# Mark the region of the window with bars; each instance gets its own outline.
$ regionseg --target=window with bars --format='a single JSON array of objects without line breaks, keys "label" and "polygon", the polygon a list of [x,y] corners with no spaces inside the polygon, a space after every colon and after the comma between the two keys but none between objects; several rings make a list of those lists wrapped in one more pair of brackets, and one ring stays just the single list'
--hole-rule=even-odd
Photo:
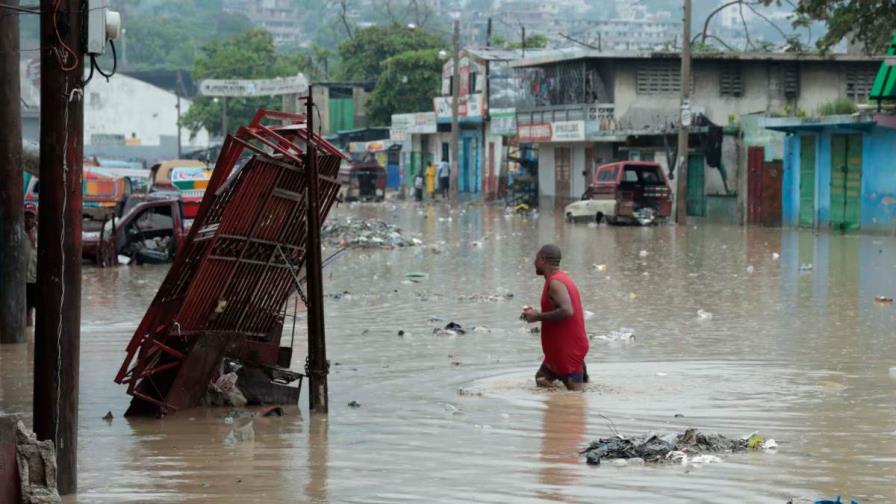
[{"label": "window with bars", "polygon": [[871,67],[863,66],[851,66],[846,68],[845,73],[845,86],[846,96],[854,100],[866,100],[870,93],[873,82],[876,76],[876,69]]},{"label": "window with bars", "polygon": [[790,99],[794,99],[799,96],[800,88],[800,79],[799,66],[795,65],[787,65],[783,66],[781,74],[782,76],[783,89],[785,98]]},{"label": "window with bars", "polygon": [[738,98],[744,96],[744,89],[743,74],[740,67],[736,65],[725,65],[720,69],[719,78],[719,92],[721,97],[729,97]]},{"label": "window with bars", "polygon": [[637,86],[637,94],[647,95],[668,94],[679,93],[681,90],[680,64],[675,61],[654,61],[642,63],[638,68],[636,76]]}]

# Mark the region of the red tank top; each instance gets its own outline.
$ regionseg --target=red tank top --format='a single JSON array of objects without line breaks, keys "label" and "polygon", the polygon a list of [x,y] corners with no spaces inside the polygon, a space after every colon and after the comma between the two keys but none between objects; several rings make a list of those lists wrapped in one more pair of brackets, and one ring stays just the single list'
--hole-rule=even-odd
[{"label": "red tank top", "polygon": [[584,325],[584,315],[579,292],[574,282],[566,273],[557,271],[546,277],[541,299],[541,312],[547,312],[555,309],[549,297],[549,286],[552,280],[556,280],[564,284],[568,291],[574,313],[571,317],[561,320],[542,320],[541,341],[547,367],[556,374],[561,375],[582,372],[584,359],[589,349],[589,344]]}]

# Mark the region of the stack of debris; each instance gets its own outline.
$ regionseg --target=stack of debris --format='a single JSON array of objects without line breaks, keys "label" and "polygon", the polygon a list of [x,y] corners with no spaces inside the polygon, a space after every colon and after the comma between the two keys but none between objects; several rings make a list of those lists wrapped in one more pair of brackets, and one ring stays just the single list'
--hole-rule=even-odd
[{"label": "stack of debris", "polygon": [[770,450],[778,447],[773,439],[766,440],[763,436],[755,433],[740,439],[730,439],[718,434],[707,434],[691,428],[681,434],[669,433],[663,435],[652,433],[645,436],[628,438],[620,436],[602,439],[591,443],[583,452],[589,465],[599,465],[602,460],[624,460],[654,463],[680,463],[684,465],[715,462],[720,462],[719,458],[708,454],[741,452],[751,449],[763,449]]},{"label": "stack of debris", "polygon": [[53,441],[39,441],[16,416],[0,416],[0,502],[20,502],[24,504],[56,504],[62,502],[57,490],[56,457]]},{"label": "stack of debris", "polygon": [[403,235],[399,227],[389,224],[384,221],[376,219],[358,219],[346,218],[329,222],[322,227],[321,237],[330,246],[362,248],[388,248],[417,246],[422,245],[422,241],[416,238],[410,238]]}]

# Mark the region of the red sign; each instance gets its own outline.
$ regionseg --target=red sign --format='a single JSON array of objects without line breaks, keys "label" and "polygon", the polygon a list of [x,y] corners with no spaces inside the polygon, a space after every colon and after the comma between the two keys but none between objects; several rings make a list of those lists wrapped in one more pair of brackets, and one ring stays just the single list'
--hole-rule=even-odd
[{"label": "red sign", "polygon": [[538,124],[518,125],[519,137],[519,141],[527,143],[550,142],[552,138],[552,130],[550,122],[543,124]]}]

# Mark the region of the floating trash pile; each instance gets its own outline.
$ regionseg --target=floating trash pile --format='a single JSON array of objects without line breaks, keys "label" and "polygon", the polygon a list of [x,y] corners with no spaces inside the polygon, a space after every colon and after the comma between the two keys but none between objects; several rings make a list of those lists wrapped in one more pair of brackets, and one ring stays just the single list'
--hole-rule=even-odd
[{"label": "floating trash pile", "polygon": [[630,463],[676,463],[684,465],[693,464],[716,463],[722,461],[712,453],[733,453],[751,450],[773,450],[778,447],[774,439],[765,439],[762,435],[754,433],[739,439],[731,439],[718,434],[707,434],[691,428],[681,434],[673,433],[661,434],[652,433],[645,436],[628,438],[621,436],[601,439],[590,444],[582,453],[586,458],[586,462],[591,465],[599,465],[603,460],[616,465],[626,465]]},{"label": "floating trash pile", "polygon": [[327,245],[333,246],[355,248],[389,248],[419,246],[423,244],[422,240],[404,235],[399,227],[377,219],[358,219],[346,218],[329,222],[323,226],[321,236]]}]

